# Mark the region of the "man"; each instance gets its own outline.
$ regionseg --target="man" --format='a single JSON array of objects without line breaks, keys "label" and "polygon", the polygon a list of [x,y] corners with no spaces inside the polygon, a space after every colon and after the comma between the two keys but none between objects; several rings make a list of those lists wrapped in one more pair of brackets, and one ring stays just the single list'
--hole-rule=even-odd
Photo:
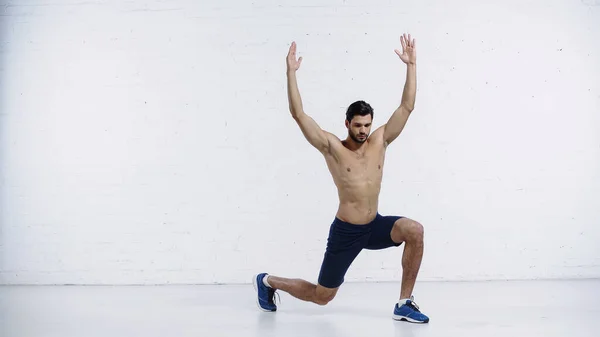
[{"label": "man", "polygon": [[393,319],[418,323],[427,323],[430,319],[421,312],[413,299],[412,293],[423,255],[423,226],[414,220],[398,216],[383,216],[378,213],[378,202],[381,184],[385,152],[389,144],[399,136],[414,108],[416,92],[416,61],[415,40],[405,34],[401,38],[402,52],[395,48],[396,53],[407,66],[407,75],[400,105],[385,124],[370,134],[373,116],[373,111],[370,105],[363,101],[354,102],[347,108],[345,125],[348,130],[347,139],[341,140],[334,135],[321,129],[315,121],[304,112],[295,74],[303,59],[296,59],[296,43],[292,43],[287,56],[287,78],[289,109],[307,141],[322,153],[338,190],[339,206],[336,216],[330,228],[328,241],[317,284],[300,279],[291,279],[260,273],[253,278],[253,284],[258,294],[257,303],[263,311],[276,311],[274,300],[275,290],[282,290],[299,299],[324,306],[334,298],[350,265],[363,248],[374,250],[400,246],[405,243],[401,264],[403,269],[400,296],[393,313]]}]

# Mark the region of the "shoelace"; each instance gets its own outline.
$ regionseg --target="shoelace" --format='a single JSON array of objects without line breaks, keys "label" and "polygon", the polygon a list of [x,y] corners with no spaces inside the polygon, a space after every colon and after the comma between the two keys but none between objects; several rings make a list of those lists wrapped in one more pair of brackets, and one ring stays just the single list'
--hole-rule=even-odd
[{"label": "shoelace", "polygon": [[272,304],[275,304],[275,294],[279,300],[280,305],[281,303],[280,297],[278,293],[278,292],[274,291],[276,290],[271,288],[269,290],[269,299]]},{"label": "shoelace", "polygon": [[414,301],[414,296],[411,296],[410,301],[412,301],[408,305],[418,312],[420,312],[420,308],[419,307]]}]

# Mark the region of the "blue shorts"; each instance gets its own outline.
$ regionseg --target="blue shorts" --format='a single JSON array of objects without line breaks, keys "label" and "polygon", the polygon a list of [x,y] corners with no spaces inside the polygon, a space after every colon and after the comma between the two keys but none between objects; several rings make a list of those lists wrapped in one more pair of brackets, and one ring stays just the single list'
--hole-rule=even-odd
[{"label": "blue shorts", "polygon": [[342,221],[336,217],[330,227],[326,250],[318,278],[318,282],[321,286],[329,288],[338,288],[344,281],[344,277],[349,267],[354,260],[363,249],[374,250],[400,246],[402,243],[395,243],[391,238],[391,231],[396,220],[403,218],[399,216],[382,216],[378,213],[375,219],[368,224],[360,225],[353,224]]}]

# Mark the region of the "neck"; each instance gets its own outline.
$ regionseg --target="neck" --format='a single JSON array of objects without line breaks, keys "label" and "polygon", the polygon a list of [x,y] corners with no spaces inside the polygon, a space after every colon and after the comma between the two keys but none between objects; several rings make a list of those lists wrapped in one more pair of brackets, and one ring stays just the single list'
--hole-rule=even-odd
[{"label": "neck", "polygon": [[349,150],[353,151],[357,151],[362,149],[364,144],[367,142],[359,143],[355,141],[349,136],[347,136],[347,137],[344,142],[344,143]]}]

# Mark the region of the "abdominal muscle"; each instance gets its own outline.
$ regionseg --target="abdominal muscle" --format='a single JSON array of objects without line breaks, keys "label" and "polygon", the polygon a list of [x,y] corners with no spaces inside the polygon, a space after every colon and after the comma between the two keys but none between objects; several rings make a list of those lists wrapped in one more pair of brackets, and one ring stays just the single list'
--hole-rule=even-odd
[{"label": "abdominal muscle", "polygon": [[379,172],[363,172],[362,174],[352,175],[350,174],[334,175],[334,180],[338,190],[339,202],[339,207],[336,215],[340,220],[357,225],[363,224],[367,224],[374,219],[378,211],[378,202],[380,189],[381,179]]}]

